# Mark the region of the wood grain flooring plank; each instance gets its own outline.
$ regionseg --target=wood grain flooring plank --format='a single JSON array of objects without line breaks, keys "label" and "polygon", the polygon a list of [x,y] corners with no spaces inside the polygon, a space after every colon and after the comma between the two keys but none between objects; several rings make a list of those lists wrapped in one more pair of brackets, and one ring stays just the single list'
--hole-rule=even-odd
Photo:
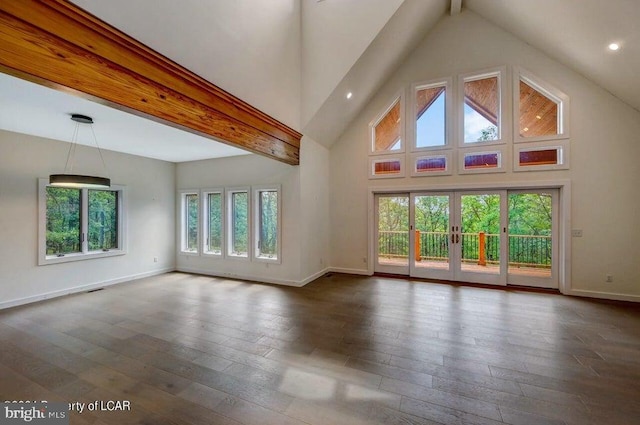
[{"label": "wood grain flooring plank", "polygon": [[109,287],[93,293],[79,294],[0,311],[0,394],[18,397],[67,400],[130,399],[136,410],[127,414],[98,413],[73,416],[71,424],[103,425],[122,424],[153,425],[285,423],[298,425],[369,424],[415,425],[454,424],[630,425],[638,422],[640,408],[640,306],[509,289],[503,290],[398,279],[330,274],[299,289],[181,273],[169,273]]},{"label": "wood grain flooring plank", "polygon": [[442,391],[388,378],[384,378],[381,384],[380,389],[387,391],[394,392],[410,398],[434,404],[491,419],[501,421],[501,416],[497,404],[487,402]]},{"label": "wood grain flooring plank", "polygon": [[502,420],[498,421],[474,415],[458,410],[419,400],[417,400],[407,397],[403,397],[400,411],[445,424],[452,424],[450,425],[461,424],[488,425],[497,425],[502,423]]}]

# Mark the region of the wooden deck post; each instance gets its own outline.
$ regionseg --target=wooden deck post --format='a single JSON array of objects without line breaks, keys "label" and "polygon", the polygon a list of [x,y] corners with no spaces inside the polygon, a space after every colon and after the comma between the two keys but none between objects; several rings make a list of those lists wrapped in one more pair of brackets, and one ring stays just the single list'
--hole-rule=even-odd
[{"label": "wooden deck post", "polygon": [[486,261],[485,240],[485,232],[479,232],[478,236],[479,236],[478,240],[479,250],[478,249],[479,254],[478,265],[482,266],[486,266]]},{"label": "wooden deck post", "polygon": [[414,243],[415,253],[415,261],[417,262],[421,261],[420,249],[421,247],[420,235],[420,231],[419,230],[415,230],[415,239]]}]

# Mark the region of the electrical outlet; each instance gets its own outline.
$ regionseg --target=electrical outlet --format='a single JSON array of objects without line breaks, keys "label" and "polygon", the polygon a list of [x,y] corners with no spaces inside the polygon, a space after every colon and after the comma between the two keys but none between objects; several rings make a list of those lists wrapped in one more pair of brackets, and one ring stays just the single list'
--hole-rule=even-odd
[{"label": "electrical outlet", "polygon": [[154,257],[153,260],[154,263],[157,263],[158,261],[158,257]]},{"label": "electrical outlet", "polygon": [[367,263],[367,258],[365,257],[362,258],[363,263],[367,264],[365,263]]},{"label": "electrical outlet", "polygon": [[581,237],[583,236],[583,232],[582,229],[573,229],[572,232],[572,236],[575,237]]},{"label": "electrical outlet", "polygon": [[607,274],[606,277],[606,282],[609,283],[613,282],[613,276],[611,274]]}]

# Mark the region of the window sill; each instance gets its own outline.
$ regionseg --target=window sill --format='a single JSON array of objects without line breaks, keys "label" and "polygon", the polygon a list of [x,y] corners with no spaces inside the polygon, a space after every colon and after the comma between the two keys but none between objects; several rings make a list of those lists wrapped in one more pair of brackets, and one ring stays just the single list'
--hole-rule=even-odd
[{"label": "window sill", "polygon": [[201,254],[197,251],[180,251],[179,253],[180,255],[191,256],[198,256]]},{"label": "window sill", "polygon": [[254,257],[254,261],[260,262],[274,264],[281,264],[281,259],[278,257],[271,257],[271,258],[267,256],[258,256]]},{"label": "window sill", "polygon": [[61,256],[49,255],[39,259],[38,265],[45,265],[63,263],[87,260],[101,258],[125,255],[126,251],[119,249],[113,249],[115,250],[103,251],[94,251],[86,253],[72,253]]},{"label": "window sill", "polygon": [[228,253],[227,256],[227,258],[231,259],[242,260],[249,260],[248,252],[247,254],[238,254]]}]

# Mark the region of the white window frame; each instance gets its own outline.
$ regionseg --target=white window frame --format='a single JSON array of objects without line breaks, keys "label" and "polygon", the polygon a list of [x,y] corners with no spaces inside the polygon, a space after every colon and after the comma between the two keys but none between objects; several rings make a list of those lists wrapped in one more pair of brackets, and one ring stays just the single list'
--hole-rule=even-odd
[{"label": "white window frame", "polygon": [[[410,129],[411,133],[410,137],[411,141],[411,152],[417,152],[450,149],[453,147],[454,133],[453,124],[454,109],[453,94],[453,79],[449,77],[414,83],[411,87],[411,108],[410,106],[411,122]],[[439,87],[445,87],[445,144],[437,146],[417,147],[417,107],[416,103],[417,95],[417,91],[425,89],[436,88]]]},{"label": "white window frame", "polygon": [[[452,175],[454,166],[452,156],[453,158],[453,150],[449,150],[445,151],[431,151],[411,154],[411,162],[412,166],[410,175],[413,177],[426,177],[435,176]],[[418,172],[417,169],[417,162],[421,159],[431,158],[432,157],[445,157],[445,170],[440,171]]]},{"label": "white window frame", "polygon": [[38,193],[38,249],[39,253],[38,258],[38,265],[45,265],[124,255],[127,253],[127,247],[126,240],[127,232],[126,228],[127,218],[127,204],[126,187],[121,185],[112,185],[110,189],[104,189],[110,191],[117,192],[118,196],[118,248],[105,251],[88,251],[88,188],[78,188],[81,192],[80,231],[82,236],[81,248],[81,252],[65,254],[61,256],[46,254],[46,188],[49,187],[49,179],[41,178],[38,181],[39,190]]},{"label": "white window frame", "polygon": [[[241,187],[227,188],[225,191],[226,216],[227,214],[226,227],[226,244],[225,248],[226,252],[226,258],[239,260],[250,261],[252,257],[252,242],[253,238],[251,233],[252,231],[252,203],[251,188],[247,186]],[[246,256],[234,254],[232,249],[233,241],[233,205],[232,198],[234,193],[242,193],[247,192],[247,254]]]},{"label": "white window frame", "polygon": [[[502,66],[474,72],[462,74],[458,76],[457,101],[458,122],[457,126],[458,130],[458,147],[473,147],[503,144],[510,140],[511,125],[505,125],[508,121],[507,112],[508,114],[507,102],[509,98],[508,94],[507,73],[506,66]],[[498,139],[489,141],[465,142],[464,137],[464,86],[465,82],[479,80],[494,77],[498,77],[499,102],[498,103]]]},{"label": "white window frame", "polygon": [[[519,144],[514,147],[514,156],[513,160],[514,166],[513,172],[549,171],[554,170],[565,170],[570,168],[569,158],[570,158],[570,146],[568,140],[562,140],[543,143],[538,143],[534,145],[524,144]],[[549,150],[554,149],[558,150],[559,164],[533,165],[524,166],[520,165],[520,152],[525,151]]]},{"label": "white window frame", "polygon": [[[202,225],[201,229],[202,239],[201,251],[203,256],[214,258],[224,258],[226,254],[226,245],[225,241],[226,231],[226,198],[224,188],[209,188],[207,189],[203,189],[200,196],[202,208],[201,211],[201,221]],[[221,198],[220,222],[221,224],[221,249],[219,254],[208,250],[209,220],[209,194],[220,194]]]},{"label": "white window frame", "polygon": [[[281,264],[282,260],[281,256],[282,248],[282,207],[281,185],[261,185],[252,187],[253,197],[253,236],[253,259],[259,262],[274,263]],[[261,222],[260,217],[260,192],[273,191],[277,192],[277,245],[276,258],[271,258],[260,255],[260,226]]]},{"label": "white window frame", "polygon": [[[201,209],[200,207],[202,203],[199,189],[186,190],[179,190],[180,224],[180,230],[179,234],[180,240],[179,251],[181,255],[196,256],[200,256],[201,225],[200,227],[201,217]],[[186,250],[187,242],[187,234],[186,227],[187,223],[186,204],[186,199],[187,195],[198,195],[198,221],[197,232],[198,230],[196,245],[196,252]]]},{"label": "white window frame", "polygon": [[[570,137],[570,97],[560,90],[529,72],[520,67],[514,67],[513,76],[513,126],[514,142],[518,143],[535,142],[553,140],[566,139]],[[558,134],[533,137],[522,137],[520,134],[519,124],[520,112],[520,103],[519,99],[520,93],[520,82],[521,80],[554,102],[558,105]]]},{"label": "white window frame", "polygon": [[[458,174],[476,174],[499,173],[504,173],[508,170],[505,169],[505,155],[504,151],[501,147],[489,148],[484,146],[481,148],[472,150],[468,149],[459,151],[458,156]],[[465,159],[467,155],[495,154],[493,153],[498,153],[498,164],[496,168],[465,169]]]},{"label": "white window frame", "polygon": [[[386,107],[382,113],[378,114],[374,120],[369,123],[368,130],[368,142],[369,146],[368,150],[370,155],[398,155],[406,152],[407,141],[405,127],[406,129],[405,99],[404,90],[401,90],[393,96],[391,100],[385,103]],[[401,148],[397,150],[381,151],[375,151],[375,128],[397,103],[399,103],[400,107],[400,128]]]}]

